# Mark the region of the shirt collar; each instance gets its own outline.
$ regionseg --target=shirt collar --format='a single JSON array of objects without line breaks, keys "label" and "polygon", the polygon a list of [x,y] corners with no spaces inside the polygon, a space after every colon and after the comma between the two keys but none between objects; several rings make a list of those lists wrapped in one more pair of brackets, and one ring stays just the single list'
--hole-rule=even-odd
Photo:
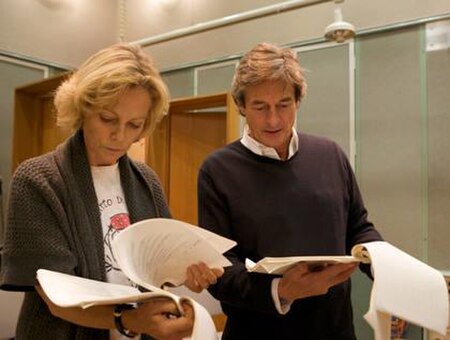
[{"label": "shirt collar", "polygon": [[[274,148],[266,146],[257,141],[249,135],[250,131],[249,126],[246,124],[244,128],[243,135],[240,141],[245,147],[254,153],[258,155],[274,159],[281,160],[278,154]],[[293,157],[299,148],[299,140],[297,132],[293,126],[292,131],[292,136],[289,145],[287,161],[288,160]]]}]

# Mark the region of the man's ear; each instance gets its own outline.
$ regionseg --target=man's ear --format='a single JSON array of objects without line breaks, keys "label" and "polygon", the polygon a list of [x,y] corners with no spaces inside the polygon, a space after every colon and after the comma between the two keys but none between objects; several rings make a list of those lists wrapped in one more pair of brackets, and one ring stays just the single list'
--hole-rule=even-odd
[{"label": "man's ear", "polygon": [[246,117],[244,110],[244,108],[242,106],[238,106],[238,109],[241,116]]}]

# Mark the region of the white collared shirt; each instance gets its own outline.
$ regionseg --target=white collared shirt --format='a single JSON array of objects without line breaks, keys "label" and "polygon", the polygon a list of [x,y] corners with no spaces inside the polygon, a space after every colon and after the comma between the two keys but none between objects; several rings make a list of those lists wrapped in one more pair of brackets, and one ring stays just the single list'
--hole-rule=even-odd
[{"label": "white collared shirt", "polygon": [[[245,147],[254,153],[258,155],[274,159],[281,160],[281,159],[276,150],[272,147],[268,147],[257,141],[249,135],[250,131],[249,126],[245,125],[243,133],[243,136],[240,141]],[[272,280],[271,287],[271,294],[276,308],[279,313],[284,315],[288,313],[290,309],[291,304],[290,303],[282,305],[278,294],[278,286],[281,278],[276,278]],[[297,132],[293,126],[292,131],[292,136],[289,144],[288,155],[287,160],[288,160],[295,155],[299,148],[299,140]]]},{"label": "white collared shirt", "polygon": [[[245,147],[254,153],[262,156],[274,159],[281,160],[281,159],[277,152],[274,148],[265,146],[265,145],[257,141],[249,135],[250,133],[250,127],[246,124],[244,128],[243,135],[240,141]],[[292,136],[289,144],[288,155],[287,160],[294,156],[294,154],[298,151],[299,147],[299,140],[297,132],[293,126],[292,131]]]}]

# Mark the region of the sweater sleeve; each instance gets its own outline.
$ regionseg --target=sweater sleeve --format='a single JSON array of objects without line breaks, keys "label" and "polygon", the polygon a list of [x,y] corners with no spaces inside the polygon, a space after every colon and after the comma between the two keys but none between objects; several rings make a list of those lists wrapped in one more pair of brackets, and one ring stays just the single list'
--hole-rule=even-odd
[{"label": "sweater sleeve", "polygon": [[30,290],[37,284],[36,275],[37,269],[42,268],[73,274],[76,266],[76,259],[69,246],[60,225],[65,223],[62,204],[58,201],[57,196],[48,183],[48,176],[51,176],[51,171],[41,163],[27,162],[18,168],[13,178],[10,191],[4,248],[2,258],[1,278],[0,285],[1,289],[23,291]]},{"label": "sweater sleeve", "polygon": [[[244,309],[250,311],[256,311],[259,313],[274,314],[278,314],[271,293],[271,284],[274,276],[256,273],[249,273],[246,269],[244,263],[245,259],[240,250],[239,245],[238,245],[224,254],[232,263],[232,266],[225,268],[225,272],[215,285],[211,285],[209,289],[210,293],[223,304]],[[230,218],[230,212],[227,206],[226,199],[217,189],[211,176],[202,168],[199,173],[198,182],[198,205],[199,225],[202,227],[222,236],[233,239]]]}]

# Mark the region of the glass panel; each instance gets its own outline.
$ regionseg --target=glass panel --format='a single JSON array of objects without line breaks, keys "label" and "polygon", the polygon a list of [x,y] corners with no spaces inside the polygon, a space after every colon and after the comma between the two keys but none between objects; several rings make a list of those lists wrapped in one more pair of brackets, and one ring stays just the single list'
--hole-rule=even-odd
[{"label": "glass panel", "polygon": [[362,39],[359,45],[359,71],[357,75],[359,82],[359,146],[358,153],[359,183],[369,211],[369,215],[386,240],[419,259],[423,258],[422,237],[421,144],[421,105],[420,52],[420,39],[419,28],[392,33],[387,33]]},{"label": "glass panel", "polygon": [[[386,240],[415,257],[423,259],[425,250],[423,241],[424,201],[422,194],[423,162],[423,112],[421,112],[421,96],[424,90],[422,86],[421,34],[420,28],[418,28],[380,34],[361,38],[357,45],[357,70],[356,74],[357,104],[356,116],[358,181],[369,212],[369,219],[373,221]],[[354,285],[353,300],[357,306],[355,310],[369,300],[369,289],[360,276],[355,276]],[[372,332],[360,314],[355,313],[355,326],[358,338],[372,338]],[[408,339],[422,339],[421,328],[409,326]]]},{"label": "glass panel", "polygon": [[233,77],[236,65],[236,62],[229,63],[216,65],[196,69],[197,75],[197,95],[202,95],[211,94],[230,91],[232,79]]},{"label": "glass panel", "polygon": [[170,95],[172,99],[177,98],[186,97],[190,97],[194,95],[194,73],[192,69],[184,69],[182,70],[164,73],[162,73],[162,77],[169,89]]},{"label": "glass panel", "polygon": [[428,148],[428,185],[429,211],[428,240],[429,264],[441,270],[450,271],[450,234],[448,226],[450,219],[450,155],[449,151],[450,147],[450,98],[449,94],[450,88],[450,20],[427,24],[426,34],[427,42],[426,64],[427,70]]},{"label": "glass panel", "polygon": [[349,69],[349,44],[335,46],[299,52],[300,62],[306,72],[306,77],[308,88],[307,94],[300,107],[297,122],[297,127],[299,131],[327,137],[335,141],[341,146],[348,156],[350,156],[350,105],[349,100],[350,96]]}]

